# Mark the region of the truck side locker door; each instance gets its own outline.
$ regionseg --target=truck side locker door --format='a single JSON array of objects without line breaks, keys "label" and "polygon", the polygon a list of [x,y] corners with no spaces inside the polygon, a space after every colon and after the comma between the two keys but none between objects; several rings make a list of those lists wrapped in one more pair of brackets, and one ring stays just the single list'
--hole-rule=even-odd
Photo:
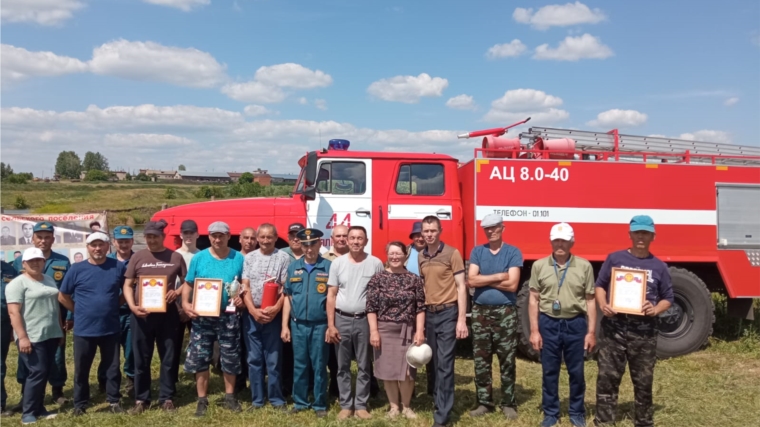
[{"label": "truck side locker door", "polygon": [[442,240],[447,243],[458,246],[461,239],[457,220],[461,220],[461,210],[455,161],[408,160],[399,162],[394,173],[388,195],[388,232],[389,240],[399,240],[403,242],[410,243],[409,235],[415,222],[420,221],[425,217],[431,215],[438,217],[443,229]]},{"label": "truck side locker door", "polygon": [[[331,236],[332,230],[336,225],[357,226],[363,226],[367,231],[369,241],[372,242],[372,230],[373,218],[378,214],[373,210],[372,199],[372,159],[356,159],[334,158],[320,158],[316,183],[316,192],[315,199],[307,202],[307,227],[317,228],[324,233],[322,243],[324,248],[328,248],[332,245]],[[369,245],[366,250],[371,253]]]}]

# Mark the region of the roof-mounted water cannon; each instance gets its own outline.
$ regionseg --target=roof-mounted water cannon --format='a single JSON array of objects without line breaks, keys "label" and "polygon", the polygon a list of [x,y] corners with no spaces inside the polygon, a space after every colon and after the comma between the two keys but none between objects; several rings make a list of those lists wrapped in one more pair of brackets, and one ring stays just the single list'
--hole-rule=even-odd
[{"label": "roof-mounted water cannon", "polygon": [[532,118],[528,117],[527,119],[502,128],[495,128],[476,131],[458,135],[458,138],[462,139],[478,137],[483,137],[482,144],[482,148],[485,150],[483,154],[485,158],[503,158],[512,157],[512,151],[521,149],[520,137],[511,139],[499,137],[507,133],[509,129],[527,122]]}]

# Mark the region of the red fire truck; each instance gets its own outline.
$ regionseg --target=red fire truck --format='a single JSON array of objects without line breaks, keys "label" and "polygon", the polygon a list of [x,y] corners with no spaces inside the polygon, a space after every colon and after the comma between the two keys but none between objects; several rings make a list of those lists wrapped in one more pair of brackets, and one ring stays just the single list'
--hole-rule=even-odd
[{"label": "red fire truck", "polygon": [[[549,229],[554,223],[569,222],[575,229],[576,242],[573,252],[599,267],[608,253],[629,246],[628,223],[632,215],[649,214],[658,228],[652,251],[670,265],[676,304],[660,316],[661,333],[657,348],[659,357],[673,357],[699,350],[708,340],[714,320],[711,291],[727,294],[729,312],[738,317],[752,317],[752,299],[760,297],[760,148],[629,135],[534,127],[512,139],[501,136],[512,126],[464,134],[459,137],[484,137],[473,158],[464,164],[445,154],[350,151],[348,140],[332,140],[328,149],[306,153],[299,161],[301,172],[291,197],[220,200],[179,206],[158,212],[154,217],[167,219],[167,246],[173,247],[182,220],[195,219],[202,233],[212,221],[223,220],[231,226],[233,247],[238,246],[236,235],[244,228],[271,222],[281,231],[294,221],[325,231],[323,246],[331,246],[330,231],[336,224],[363,225],[369,232],[368,252],[383,259],[386,242],[397,240],[408,242],[413,223],[431,214],[442,220],[442,240],[458,248],[466,260],[475,245],[487,243],[478,223],[488,213],[500,213],[505,221],[504,240],[521,249],[525,261],[518,301],[521,324],[521,350],[530,357],[537,357],[528,344],[527,287],[532,262],[550,254]],[[282,232],[277,247],[288,246]],[[199,247],[209,246],[207,236],[202,236]]]}]

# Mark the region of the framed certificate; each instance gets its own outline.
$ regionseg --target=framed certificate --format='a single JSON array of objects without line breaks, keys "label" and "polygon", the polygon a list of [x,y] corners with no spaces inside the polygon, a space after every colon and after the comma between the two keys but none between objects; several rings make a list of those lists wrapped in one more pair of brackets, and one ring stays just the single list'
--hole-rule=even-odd
[{"label": "framed certificate", "polygon": [[153,313],[166,313],[167,276],[139,276],[139,296],[138,294],[139,305],[147,311]]},{"label": "framed certificate", "polygon": [[199,316],[212,317],[220,317],[221,302],[223,290],[223,281],[219,279],[196,278],[194,284],[193,309]]},{"label": "framed certificate", "polygon": [[646,292],[648,275],[646,271],[622,268],[612,268],[610,291],[610,304],[613,310],[620,313],[639,315],[643,315],[642,306],[646,299]]}]

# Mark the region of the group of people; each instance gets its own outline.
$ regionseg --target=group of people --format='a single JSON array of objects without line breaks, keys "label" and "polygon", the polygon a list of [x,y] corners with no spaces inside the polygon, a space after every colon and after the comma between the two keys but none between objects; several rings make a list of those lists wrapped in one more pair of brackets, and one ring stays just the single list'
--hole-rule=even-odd
[{"label": "group of people", "polygon": [[[151,407],[151,363],[155,347],[160,358],[158,407],[173,412],[185,331],[190,331],[183,371],[195,375],[197,396],[196,417],[207,414],[209,371],[218,363],[225,386],[224,406],[235,413],[243,410],[234,393],[250,381],[252,411],[268,403],[288,414],[313,409],[319,418],[327,416],[328,365],[330,388],[336,387],[340,409],[337,419],[372,419],[368,403],[374,378],[383,382],[389,404],[388,418],[417,418],[411,407],[418,364],[409,363],[408,349],[426,344],[433,352],[427,367],[428,389],[435,402],[434,427],[448,425],[455,399],[454,358],[456,342],[471,334],[467,322],[468,295],[472,294],[471,326],[478,406],[469,413],[474,418],[496,411],[492,390],[492,359],[495,354],[501,369],[501,411],[508,420],[517,419],[515,364],[518,325],[516,299],[524,259],[519,249],[503,242],[503,217],[492,213],[480,222],[488,243],[473,248],[467,269],[459,250],[441,241],[442,224],[434,215],[414,224],[409,243],[396,241],[386,244],[386,262],[366,253],[367,231],[360,226],[332,228],[332,248],[321,248],[323,232],[296,223],[287,228],[289,247],[277,250],[278,230],[270,223],[240,232],[241,251],[230,248],[230,227],[222,221],[208,225],[209,249],[197,250],[198,228],[192,219],[181,223],[181,248],[175,251],[165,247],[164,220],[147,223],[144,232],[147,248],[133,253],[133,231],[124,225],[113,229],[115,252],[109,255],[110,235],[98,230],[87,236],[88,261],[74,264],[52,251],[54,225],[44,221],[33,226],[34,247],[26,250],[13,266],[3,262],[2,375],[2,414],[20,411],[24,425],[55,416],[42,404],[48,381],[55,401],[64,404],[63,387],[67,379],[64,349],[67,332],[73,331],[74,365],[73,416],[85,415],[90,397],[89,377],[96,351],[102,355],[97,379],[113,413],[122,413],[120,347],[124,347],[124,372],[134,404],[129,413],[138,415]],[[628,362],[635,393],[634,424],[639,427],[653,426],[652,386],[657,332],[656,316],[672,305],[673,295],[667,266],[648,251],[656,233],[650,216],[635,216],[630,223],[631,248],[610,254],[595,279],[591,263],[571,253],[576,236],[568,223],[555,224],[549,232],[550,254],[532,264],[529,282],[530,344],[539,352],[543,371],[543,427],[559,423],[558,377],[563,359],[568,369],[570,384],[569,421],[575,426],[586,426],[584,359],[596,346],[597,305],[605,317],[600,321],[604,334],[599,346],[595,424],[614,424],[620,382]],[[614,267],[647,270],[646,299],[640,316],[615,312],[607,296]],[[240,291],[230,294],[227,286],[222,286],[219,316],[202,316],[193,309],[194,283],[201,278],[231,283],[241,278]],[[137,287],[144,276],[167,277],[166,312],[152,312],[142,307]],[[20,352],[17,377],[23,388],[20,407],[7,409],[4,383],[9,343],[14,339]],[[265,288],[277,286],[276,298],[264,306]],[[350,366],[355,360],[358,370],[354,388]],[[293,408],[286,407],[287,393],[292,394]]]}]

